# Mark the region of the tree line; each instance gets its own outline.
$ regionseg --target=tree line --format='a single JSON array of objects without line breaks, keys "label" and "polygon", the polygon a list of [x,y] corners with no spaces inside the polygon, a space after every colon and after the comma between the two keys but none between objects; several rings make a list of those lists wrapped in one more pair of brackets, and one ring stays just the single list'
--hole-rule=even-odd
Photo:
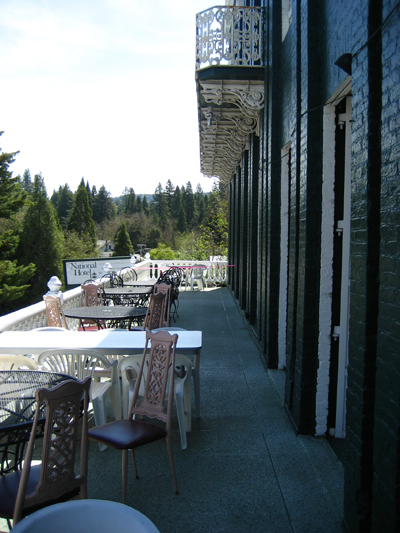
[{"label": "tree line", "polygon": [[21,176],[14,176],[9,168],[19,152],[3,153],[0,147],[0,297],[1,315],[41,300],[51,276],[56,275],[63,281],[63,259],[73,259],[95,257],[99,256],[98,240],[108,240],[114,243],[114,255],[127,256],[137,251],[139,244],[144,244],[154,259],[170,259],[203,260],[212,255],[227,255],[227,191],[215,182],[211,193],[204,193],[199,184],[194,190],[189,180],[185,186],[175,187],[169,179],[164,187],[159,183],[152,195],[137,195],[132,187],[125,187],[120,197],[113,199],[103,184],[98,190],[83,179],[74,193],[67,184],[61,186],[48,197],[43,176],[39,173],[32,177],[28,168]]}]

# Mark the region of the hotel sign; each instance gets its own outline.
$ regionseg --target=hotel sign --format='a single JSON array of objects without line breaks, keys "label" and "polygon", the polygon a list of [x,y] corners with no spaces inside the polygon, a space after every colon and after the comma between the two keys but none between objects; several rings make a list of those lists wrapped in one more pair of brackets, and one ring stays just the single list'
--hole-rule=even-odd
[{"label": "hotel sign", "polygon": [[132,266],[130,263],[130,256],[125,257],[104,258],[64,260],[64,266],[65,282],[67,287],[71,287],[83,284],[87,281],[101,278],[105,273],[103,269],[105,263],[110,263],[112,266],[114,271],[118,271],[127,266]]}]

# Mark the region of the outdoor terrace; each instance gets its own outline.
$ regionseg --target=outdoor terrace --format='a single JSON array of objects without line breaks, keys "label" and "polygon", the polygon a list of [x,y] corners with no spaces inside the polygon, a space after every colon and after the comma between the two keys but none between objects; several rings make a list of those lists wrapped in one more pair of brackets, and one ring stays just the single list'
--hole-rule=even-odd
[{"label": "outdoor terrace", "polygon": [[[175,416],[173,440],[175,464],[180,494],[175,496],[165,443],[161,441],[137,450],[136,455],[140,479],[135,479],[132,466],[128,475],[128,504],[148,516],[162,533],[178,532],[333,533],[340,531],[343,514],[343,470],[341,464],[324,438],[297,435],[283,407],[284,372],[265,370],[261,356],[228,287],[213,287],[203,291],[180,291],[177,327],[203,331],[203,345],[201,359],[201,419],[192,418],[192,431],[188,435],[187,450],[181,450],[177,420]],[[121,453],[111,448],[101,453],[97,444],[89,443],[89,498],[122,501],[121,476]],[[0,530],[7,531],[4,523],[0,520]]]}]

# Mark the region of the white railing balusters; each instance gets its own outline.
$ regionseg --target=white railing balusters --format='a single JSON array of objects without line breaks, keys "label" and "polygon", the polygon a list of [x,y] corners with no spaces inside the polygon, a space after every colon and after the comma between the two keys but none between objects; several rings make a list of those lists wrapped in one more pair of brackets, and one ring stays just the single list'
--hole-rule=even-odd
[{"label": "white railing balusters", "polygon": [[[193,266],[204,265],[207,270],[207,282],[223,283],[226,282],[227,261],[184,261],[147,260],[137,264],[133,268],[137,271],[138,280],[153,278],[157,278],[165,271],[174,266],[187,270]],[[28,331],[40,327],[48,326],[44,301],[37,303],[4,316],[0,316],[0,335],[2,331]],[[63,305],[65,309],[80,306],[81,290],[80,286],[62,293],[63,301]],[[77,329],[78,325],[78,320],[72,319],[66,319],[70,329]],[[127,279],[131,277],[127,271],[126,275]],[[110,281],[106,280],[106,285]]]}]

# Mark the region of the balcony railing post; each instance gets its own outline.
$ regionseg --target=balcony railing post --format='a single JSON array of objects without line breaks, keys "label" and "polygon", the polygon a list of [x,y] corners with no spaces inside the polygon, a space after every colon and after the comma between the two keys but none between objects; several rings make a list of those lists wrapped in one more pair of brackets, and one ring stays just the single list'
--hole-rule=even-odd
[{"label": "balcony railing post", "polygon": [[63,298],[63,294],[60,289],[62,284],[58,277],[56,276],[52,276],[48,282],[47,285],[49,289],[49,290],[46,294],[47,296],[58,297],[62,300]]}]

